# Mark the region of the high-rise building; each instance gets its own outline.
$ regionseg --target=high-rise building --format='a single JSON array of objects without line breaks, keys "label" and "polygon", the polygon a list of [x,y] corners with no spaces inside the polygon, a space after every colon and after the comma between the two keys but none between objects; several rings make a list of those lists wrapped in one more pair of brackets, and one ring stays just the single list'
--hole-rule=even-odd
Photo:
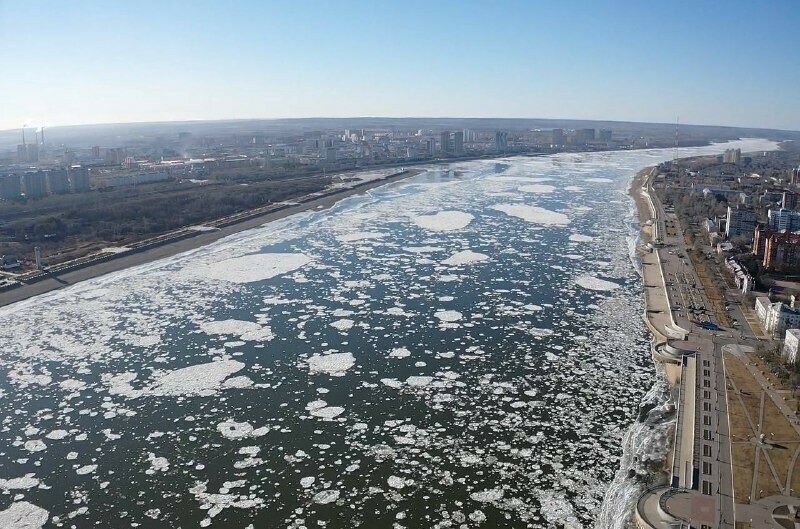
[{"label": "high-rise building", "polygon": [[0,198],[7,200],[14,200],[19,199],[22,193],[21,182],[21,177],[17,174],[11,174],[0,177]]},{"label": "high-rise building", "polygon": [[727,212],[726,235],[729,240],[739,237],[743,237],[749,242],[753,239],[756,222],[756,212],[753,210],[739,207],[733,208],[728,205]]},{"label": "high-rise building", "polygon": [[70,185],[72,192],[85,192],[90,190],[90,180],[87,168],[82,166],[74,166],[69,169],[68,175],[69,174]]},{"label": "high-rise building", "polygon": [[800,209],[800,193],[795,193],[783,191],[782,195],[781,206],[786,209],[792,210],[796,210]]},{"label": "high-rise building", "polygon": [[122,164],[126,156],[125,149],[123,148],[106,148],[105,159],[106,163],[113,164]]},{"label": "high-rise building", "polygon": [[768,225],[771,230],[780,232],[785,231],[796,231],[800,230],[800,212],[782,208],[777,209],[772,209],[768,210]]},{"label": "high-rise building", "polygon": [[17,147],[17,163],[24,164],[22,163],[27,163],[28,159],[27,149],[27,145],[23,144],[19,144]]},{"label": "high-rise building", "polygon": [[442,153],[445,154],[451,152],[451,144],[450,137],[451,139],[450,131],[443,131],[440,135],[440,143],[441,147],[440,148]]},{"label": "high-rise building", "polygon": [[63,194],[69,192],[69,185],[67,171],[66,169],[58,168],[47,171],[47,186],[50,194]]},{"label": "high-rise building", "polygon": [[723,163],[727,163],[738,164],[741,162],[741,149],[728,149],[724,151],[723,158]]},{"label": "high-rise building", "polygon": [[431,157],[435,156],[436,150],[436,143],[435,139],[431,138],[429,138],[426,142],[426,147],[427,155]]},{"label": "high-rise building", "polygon": [[795,167],[797,168],[793,168],[789,171],[790,181],[791,184],[800,184],[800,167]]},{"label": "high-rise building", "polygon": [[93,146],[91,149],[91,155],[93,159],[100,159],[100,147],[98,146]]},{"label": "high-rise building", "polygon": [[464,133],[461,131],[457,131],[453,133],[453,152],[458,155],[464,154]]},{"label": "high-rise building", "polygon": [[555,128],[552,132],[552,145],[559,146],[564,145],[565,141],[564,134],[564,130],[560,128]]},{"label": "high-rise building", "polygon": [[608,129],[601,129],[600,128],[598,137],[600,141],[604,141],[607,142],[612,140],[612,130]]},{"label": "high-rise building", "polygon": [[575,131],[575,143],[578,145],[583,145],[595,139],[595,129],[579,129]]},{"label": "high-rise building", "polygon": [[760,259],[763,260],[764,254],[766,250],[766,241],[773,232],[766,227],[760,224],[757,224],[754,230],[753,246],[752,253]]},{"label": "high-rise building", "polygon": [[800,234],[788,232],[770,234],[766,241],[763,262],[763,266],[768,269],[777,267],[786,266],[795,267],[800,265]]},{"label": "high-rise building", "polygon": [[508,139],[507,132],[498,131],[495,135],[495,144],[497,152],[505,152],[508,148]]},{"label": "high-rise building", "polygon": [[27,144],[27,159],[28,163],[35,163],[39,161],[39,146],[36,144]]},{"label": "high-rise building", "polygon": [[25,196],[28,198],[40,198],[47,195],[47,182],[46,173],[42,171],[38,171],[36,172],[29,172],[24,174],[22,178]]}]

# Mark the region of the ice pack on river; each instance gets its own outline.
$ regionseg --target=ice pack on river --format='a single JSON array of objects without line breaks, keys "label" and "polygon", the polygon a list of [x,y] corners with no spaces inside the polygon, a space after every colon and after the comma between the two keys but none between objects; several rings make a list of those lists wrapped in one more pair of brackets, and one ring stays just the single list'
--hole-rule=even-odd
[{"label": "ice pack on river", "polygon": [[[672,157],[670,150],[586,153],[476,161],[430,167],[421,175],[343,200],[331,209],[308,212],[241,233],[195,251],[103,277],[0,309],[0,528],[9,529],[52,527],[226,528],[364,528],[593,527],[602,511],[604,523],[618,526],[641,485],[625,476],[664,453],[669,423],[635,423],[643,397],[660,406],[664,391],[651,361],[635,254],[637,228],[627,190],[636,171]],[[682,150],[681,156],[717,152],[732,146],[747,151],[772,147],[770,141],[746,140],[727,145]]]}]

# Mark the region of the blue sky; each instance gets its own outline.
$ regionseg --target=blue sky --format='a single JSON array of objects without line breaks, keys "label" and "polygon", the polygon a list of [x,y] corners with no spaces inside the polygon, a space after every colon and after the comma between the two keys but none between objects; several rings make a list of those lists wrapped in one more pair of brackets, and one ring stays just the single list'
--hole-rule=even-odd
[{"label": "blue sky", "polygon": [[0,130],[35,125],[203,119],[333,116],[405,116],[575,118],[672,122],[679,115],[681,122],[800,129],[800,4],[796,0],[755,2],[736,1],[476,1],[265,1],[193,2],[0,0]]}]

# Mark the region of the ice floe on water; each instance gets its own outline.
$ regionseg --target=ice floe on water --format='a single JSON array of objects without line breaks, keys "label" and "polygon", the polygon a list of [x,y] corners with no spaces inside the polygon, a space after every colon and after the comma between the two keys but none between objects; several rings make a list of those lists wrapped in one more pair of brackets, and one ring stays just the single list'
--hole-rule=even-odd
[{"label": "ice floe on water", "polygon": [[396,348],[391,351],[388,356],[392,358],[406,358],[411,356],[411,352],[407,348],[401,347],[400,348]]},{"label": "ice floe on water", "polygon": [[441,211],[431,215],[421,215],[413,217],[413,222],[420,227],[430,231],[439,232],[444,232],[463,229],[468,226],[474,218],[472,214],[460,211]]},{"label": "ice floe on water", "polygon": [[522,204],[499,204],[492,206],[492,209],[500,211],[508,215],[522,219],[528,222],[551,226],[566,226],[571,222],[567,215],[541,207]]},{"label": "ice floe on water", "polygon": [[551,193],[556,190],[555,186],[543,184],[533,184],[519,187],[519,190],[526,193],[545,194]]},{"label": "ice floe on water", "polygon": [[249,283],[269,279],[298,269],[311,262],[311,258],[303,254],[277,253],[260,253],[220,260],[214,260],[210,263],[199,266],[190,267],[187,272],[197,278],[220,280],[236,283]]},{"label": "ice floe on water", "polygon": [[329,324],[330,326],[340,331],[346,331],[350,330],[353,326],[355,322],[352,319],[343,319],[337,320]]},{"label": "ice floe on water", "polygon": [[49,511],[25,501],[18,501],[13,503],[6,510],[0,510],[0,526],[4,529],[41,529],[47,522],[49,518]]},{"label": "ice floe on water", "polygon": [[159,373],[149,385],[141,389],[136,389],[131,383],[137,379],[136,373],[125,373],[114,375],[103,375],[104,380],[108,385],[111,393],[132,398],[144,396],[206,396],[213,395],[218,390],[224,387],[224,382],[228,377],[244,368],[245,364],[235,360],[221,360]]},{"label": "ice floe on water", "polygon": [[236,336],[245,341],[267,341],[272,339],[273,335],[269,327],[266,327],[254,322],[244,321],[240,320],[228,319],[229,320],[204,322],[200,325],[200,329],[207,334],[212,335],[223,335]]},{"label": "ice floe on water", "polygon": [[459,321],[463,318],[463,314],[461,312],[453,310],[440,310],[434,313],[434,317],[444,322],[454,322]]},{"label": "ice floe on water", "polygon": [[40,481],[34,477],[34,473],[23,477],[6,479],[0,478],[0,489],[5,490],[24,490],[33,488],[39,485]]},{"label": "ice floe on water", "polygon": [[440,263],[451,266],[456,266],[476,263],[488,260],[489,256],[485,254],[468,250],[463,250],[452,255]]},{"label": "ice floe on water", "polygon": [[310,357],[307,361],[309,369],[312,374],[322,373],[334,376],[343,376],[348,370],[354,366],[355,362],[355,358],[352,353],[333,353],[329,354],[316,354]]},{"label": "ice floe on water", "polygon": [[573,242],[584,243],[586,243],[594,241],[594,237],[582,234],[574,234],[576,233],[569,235],[569,240]]},{"label": "ice floe on water", "polygon": [[584,182],[597,183],[613,183],[613,180],[608,178],[602,178],[594,177],[592,178],[587,178],[583,180]]},{"label": "ice floe on water", "polygon": [[620,285],[611,281],[604,280],[590,275],[582,275],[575,280],[576,284],[585,289],[599,291],[611,291],[620,288]]},{"label": "ice floe on water", "polygon": [[261,437],[267,433],[270,430],[266,427],[255,428],[253,425],[246,421],[242,422],[238,422],[231,420],[227,420],[217,424],[217,430],[224,438],[236,440],[240,439]]},{"label": "ice floe on water", "polygon": [[[662,458],[670,424],[663,390],[649,400],[656,376],[642,322],[641,280],[630,258],[631,204],[621,192],[639,168],[673,157],[668,150],[501,158],[432,166],[419,176],[343,200],[330,209],[309,211],[227,237],[204,248],[83,283],[0,310],[0,494],[0,527],[40,527],[50,517],[52,527],[95,527],[117,519],[123,527],[285,527],[289,528],[426,527],[572,527],[621,529],[642,484],[627,473]],[[764,150],[768,143],[736,143],[745,150]],[[729,146],[691,149],[687,153],[717,152]],[[589,179],[611,180],[596,186]]]},{"label": "ice floe on water", "polygon": [[338,240],[344,242],[355,242],[367,240],[375,240],[384,238],[386,235],[385,233],[371,232],[355,232],[336,236]]},{"label": "ice floe on water", "polygon": [[76,474],[81,475],[86,475],[95,472],[98,467],[98,465],[94,464],[90,465],[85,465],[80,467],[75,470]]},{"label": "ice floe on water", "polygon": [[315,503],[323,505],[335,502],[339,499],[340,493],[338,490],[324,490],[319,492],[314,495],[313,500]]}]

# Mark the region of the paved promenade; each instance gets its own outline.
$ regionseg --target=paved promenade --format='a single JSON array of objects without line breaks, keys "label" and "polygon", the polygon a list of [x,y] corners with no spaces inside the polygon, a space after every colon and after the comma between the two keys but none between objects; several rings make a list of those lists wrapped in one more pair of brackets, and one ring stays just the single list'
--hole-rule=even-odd
[{"label": "paved promenade", "polygon": [[651,249],[642,256],[647,323],[654,335],[654,357],[664,363],[667,375],[673,383],[677,383],[677,415],[669,486],[646,493],[637,508],[637,522],[640,527],[676,527],[683,523],[712,528],[734,529],[734,506],[729,429],[724,369],[720,347],[714,342],[716,333],[698,325],[716,325],[707,296],[689,258],[679,223],[673,213],[665,211],[652,190],[653,169],[646,178],[641,190],[634,189],[633,194],[641,193],[649,211],[649,219],[644,219],[651,239]]}]

